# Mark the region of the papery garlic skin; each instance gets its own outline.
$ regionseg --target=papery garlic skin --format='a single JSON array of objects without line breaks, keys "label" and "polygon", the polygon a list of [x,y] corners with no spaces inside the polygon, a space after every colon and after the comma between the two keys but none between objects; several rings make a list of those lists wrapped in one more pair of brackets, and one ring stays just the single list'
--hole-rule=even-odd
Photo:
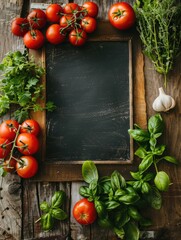
[{"label": "papery garlic skin", "polygon": [[169,95],[165,94],[165,93],[162,87],[160,88],[159,89],[159,95],[154,101],[152,105],[153,109],[157,112],[166,112],[175,107],[175,100]]}]

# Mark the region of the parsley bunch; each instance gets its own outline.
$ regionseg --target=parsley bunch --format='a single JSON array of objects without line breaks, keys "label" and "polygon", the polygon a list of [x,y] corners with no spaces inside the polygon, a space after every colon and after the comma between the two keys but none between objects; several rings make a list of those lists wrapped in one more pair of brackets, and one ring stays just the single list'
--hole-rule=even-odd
[{"label": "parsley bunch", "polygon": [[35,63],[32,58],[28,58],[27,52],[22,53],[19,51],[14,51],[16,52],[11,52],[6,55],[2,61],[0,65],[0,70],[1,74],[0,79],[0,116],[2,116],[8,112],[13,105],[15,109],[13,113],[13,117],[19,122],[21,122],[29,117],[29,112],[32,111],[36,112],[37,111],[41,111],[45,109],[52,112],[55,108],[54,104],[51,102],[47,102],[45,107],[43,107],[37,102],[43,98],[43,94],[44,86],[40,82],[41,77],[44,73],[44,69],[36,64]]}]

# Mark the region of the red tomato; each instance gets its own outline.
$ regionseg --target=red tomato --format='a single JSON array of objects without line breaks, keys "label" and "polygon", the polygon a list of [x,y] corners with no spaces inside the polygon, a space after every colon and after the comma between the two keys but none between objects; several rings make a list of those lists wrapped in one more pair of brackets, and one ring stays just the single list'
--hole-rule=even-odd
[{"label": "red tomato", "polygon": [[3,167],[4,171],[11,173],[15,171],[17,161],[13,158],[12,158],[8,160],[5,160],[3,163]]},{"label": "red tomato", "polygon": [[9,119],[11,120],[6,120],[1,123],[0,128],[0,137],[8,139],[11,141],[14,140],[17,131],[19,126],[19,123],[15,120]]},{"label": "red tomato", "polygon": [[20,152],[25,155],[32,155],[34,154],[38,151],[39,147],[39,142],[36,136],[32,134],[28,133],[22,133],[20,134],[19,134],[16,141],[16,145],[19,151]]},{"label": "red tomato", "polygon": [[64,8],[64,13],[67,14],[73,14],[78,12],[79,10],[80,12],[80,8],[81,9],[79,5],[75,3],[67,3]]},{"label": "red tomato", "polygon": [[93,202],[89,202],[86,198],[83,198],[76,203],[73,208],[73,215],[77,222],[83,225],[86,225],[91,224],[95,221],[97,217],[97,213]]},{"label": "red tomato", "polygon": [[2,159],[8,156],[12,148],[12,145],[8,139],[0,137],[0,159]]},{"label": "red tomato", "polygon": [[27,19],[25,18],[17,18],[13,20],[11,26],[11,31],[14,35],[23,37],[28,30],[29,32],[29,23]]},{"label": "red tomato", "polygon": [[62,43],[65,39],[65,34],[62,32],[61,31],[62,28],[61,27],[59,24],[53,24],[49,26],[46,32],[46,37],[49,42],[53,44],[58,44]]},{"label": "red tomato", "polygon": [[60,18],[60,26],[64,28],[66,28],[66,30],[70,30],[73,29],[74,24],[75,20],[74,16],[71,14],[67,15],[65,15]]},{"label": "red tomato", "polygon": [[53,23],[58,23],[60,19],[61,15],[62,16],[61,14],[63,13],[63,9],[60,5],[55,3],[56,4],[51,4],[47,7],[46,11],[46,15],[47,19],[48,20]]},{"label": "red tomato", "polygon": [[96,20],[94,20],[96,19],[88,16],[87,16],[85,17],[81,20],[81,25],[82,29],[86,31],[87,33],[91,33],[95,31],[97,24]]},{"label": "red tomato", "polygon": [[96,3],[92,2],[86,2],[82,5],[82,9],[86,10],[85,11],[85,12],[84,16],[88,16],[87,15],[94,18],[97,17],[98,13],[98,5]]},{"label": "red tomato", "polygon": [[87,40],[87,36],[86,32],[82,29],[79,28],[77,29],[72,30],[69,34],[69,41],[72,45],[77,46],[83,46],[81,45],[85,44],[86,40]]},{"label": "red tomato", "polygon": [[36,159],[32,156],[22,156],[18,162],[16,164],[16,170],[18,175],[23,178],[30,178],[32,177],[37,173],[38,169],[38,163]]},{"label": "red tomato", "polygon": [[24,35],[23,40],[26,47],[30,49],[38,49],[42,47],[44,43],[45,39],[44,36],[41,31],[37,30],[32,30],[30,31],[29,31]]},{"label": "red tomato", "polygon": [[132,6],[125,2],[120,2],[113,4],[110,8],[108,13],[108,17],[110,22],[114,27],[119,29],[120,30],[125,30],[130,28],[134,25],[136,18],[135,13],[132,7]]},{"label": "red tomato", "polygon": [[28,119],[26,120],[21,124],[20,133],[30,133],[36,135],[34,136],[38,136],[38,135],[40,131],[40,127],[37,121],[32,119]]},{"label": "red tomato", "polygon": [[29,22],[32,29],[40,29],[44,27],[46,23],[46,15],[44,11],[40,9],[34,9],[28,14],[27,18]]}]

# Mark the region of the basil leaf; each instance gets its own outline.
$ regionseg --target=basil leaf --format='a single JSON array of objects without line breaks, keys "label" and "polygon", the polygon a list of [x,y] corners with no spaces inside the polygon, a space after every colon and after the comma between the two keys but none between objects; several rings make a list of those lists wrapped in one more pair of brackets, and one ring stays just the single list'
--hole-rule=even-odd
[{"label": "basil leaf", "polygon": [[95,206],[97,213],[100,218],[105,218],[107,215],[106,208],[103,202],[101,201],[95,200],[97,201],[94,201]]},{"label": "basil leaf", "polygon": [[85,186],[81,186],[79,189],[79,194],[84,197],[86,198],[90,197],[91,193],[91,189],[90,191],[89,187]]},{"label": "basil leaf", "polygon": [[118,189],[125,188],[126,186],[126,182],[125,180],[120,173],[116,170],[111,174],[111,185],[113,190],[116,191]]},{"label": "basil leaf", "polygon": [[84,162],[82,166],[82,175],[85,182],[90,183],[94,180],[98,181],[98,172],[96,167],[93,161],[90,161],[88,160]]},{"label": "basil leaf", "polygon": [[150,184],[146,182],[143,182],[142,186],[141,187],[141,192],[144,194],[150,193],[149,192],[151,188]]},{"label": "basil leaf", "polygon": [[152,165],[153,161],[153,157],[150,153],[150,155],[148,155],[143,159],[139,165],[139,170],[142,174],[144,172]]},{"label": "basil leaf", "polygon": [[158,171],[155,177],[154,182],[157,188],[161,191],[167,191],[169,187],[170,183],[170,179],[167,173],[163,171],[160,171],[159,173]]},{"label": "basil leaf", "polygon": [[140,180],[142,177],[143,176],[139,173],[141,172],[130,172],[131,176],[136,180]]},{"label": "basil leaf", "polygon": [[47,213],[48,211],[49,213],[50,208],[48,203],[45,201],[40,204],[40,209],[43,211]]},{"label": "basil leaf", "polygon": [[132,204],[138,201],[140,198],[138,194],[126,194],[126,195],[119,197],[119,201],[122,202],[127,205]]},{"label": "basil leaf", "polygon": [[93,196],[95,197],[98,190],[97,180],[95,179],[91,181],[89,185],[89,188],[92,195]]},{"label": "basil leaf", "polygon": [[147,154],[147,150],[146,152],[145,148],[141,147],[139,147],[135,152],[134,154],[140,158],[144,158]]},{"label": "basil leaf", "polygon": [[152,180],[155,176],[155,174],[153,173],[148,173],[148,175],[147,173],[143,179],[143,181],[148,181]]},{"label": "basil leaf", "polygon": [[137,221],[139,221],[142,217],[140,213],[139,212],[136,207],[132,206],[129,206],[128,211],[129,216],[133,219]]},{"label": "basil leaf", "polygon": [[58,191],[56,191],[53,196],[51,202],[51,207],[54,208],[60,207],[63,203],[65,199],[65,192],[62,190]]},{"label": "basil leaf", "polygon": [[53,218],[54,218],[58,220],[64,220],[68,218],[67,212],[66,214],[62,209],[58,208],[53,208],[55,209],[52,209],[51,213]]},{"label": "basil leaf", "polygon": [[119,203],[115,201],[109,201],[104,204],[106,204],[106,208],[107,210],[111,210],[116,208],[120,206],[120,203]]},{"label": "basil leaf", "polygon": [[127,212],[127,208],[122,207],[118,209],[117,208],[116,212],[114,212],[113,216],[114,226],[118,227],[119,228],[125,225],[130,219],[130,217]]},{"label": "basil leaf", "polygon": [[100,226],[107,229],[108,228],[112,228],[112,224],[111,220],[107,217],[105,218],[98,218],[98,222],[99,226]]},{"label": "basil leaf", "polygon": [[174,157],[169,156],[165,156],[162,158],[171,163],[178,164],[177,158],[176,160]]},{"label": "basil leaf", "polygon": [[157,147],[156,147],[153,152],[153,154],[160,156],[163,154],[166,148],[166,146],[165,145],[161,145]]},{"label": "basil leaf", "polygon": [[113,227],[115,228],[113,229],[115,234],[121,239],[124,239],[125,235],[125,232],[123,228],[117,228]]},{"label": "basil leaf", "polygon": [[145,200],[149,203],[152,208],[159,210],[161,208],[162,204],[162,197],[159,191],[156,187],[151,187],[151,189],[148,194],[145,194],[144,196]]},{"label": "basil leaf", "polygon": [[153,116],[148,120],[148,128],[149,132],[154,134],[161,133],[163,132],[164,124],[163,120],[160,114],[157,114]]},{"label": "basil leaf", "polygon": [[53,227],[54,221],[52,215],[49,213],[47,213],[41,216],[41,221],[42,229],[46,231],[51,230]]},{"label": "basil leaf", "polygon": [[138,142],[145,142],[149,141],[150,137],[150,135],[148,131],[147,130],[137,129],[129,129],[128,132],[133,139]]},{"label": "basil leaf", "polygon": [[138,228],[135,223],[131,222],[129,222],[123,227],[125,231],[125,240],[139,240],[140,234],[140,232]]}]

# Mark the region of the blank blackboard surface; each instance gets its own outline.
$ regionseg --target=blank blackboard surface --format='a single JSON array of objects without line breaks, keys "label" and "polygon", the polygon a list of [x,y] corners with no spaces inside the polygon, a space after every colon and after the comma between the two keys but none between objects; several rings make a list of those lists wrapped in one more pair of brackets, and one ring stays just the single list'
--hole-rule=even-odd
[{"label": "blank blackboard surface", "polygon": [[68,43],[56,46],[49,44],[46,47],[46,71],[47,75],[46,86],[46,94],[47,100],[53,101],[57,107],[55,111],[46,115],[46,120],[47,124],[46,128],[46,160],[55,161],[61,161],[96,160],[105,162],[109,160],[130,160],[130,138],[128,132],[130,125],[130,113],[131,109],[130,98],[130,67],[129,60],[130,54],[128,41],[101,41],[99,42],[87,42],[84,46],[79,48],[72,46]]}]

